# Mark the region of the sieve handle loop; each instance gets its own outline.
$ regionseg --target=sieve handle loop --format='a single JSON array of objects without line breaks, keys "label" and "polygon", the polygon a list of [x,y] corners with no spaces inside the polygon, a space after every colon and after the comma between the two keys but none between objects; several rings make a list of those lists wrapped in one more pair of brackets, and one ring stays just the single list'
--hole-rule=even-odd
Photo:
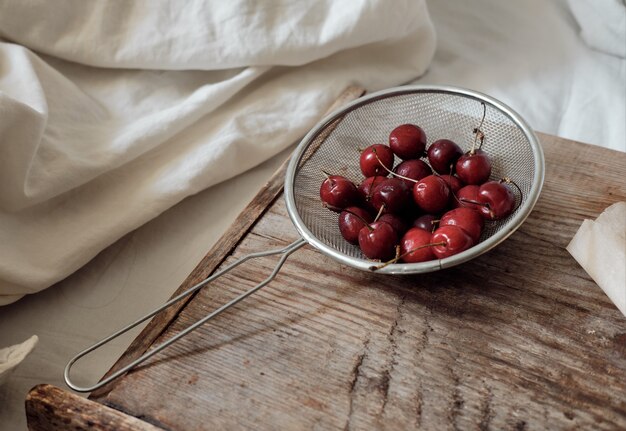
[{"label": "sieve handle loop", "polygon": [[[209,277],[173,298],[158,308],[89,347],[74,356],[67,364],[64,370],[64,380],[68,387],[78,392],[91,392],[104,386],[127,372],[185,336],[216,316],[254,293],[272,281],[275,277],[290,254],[307,244],[306,240],[301,238],[283,248],[247,254]],[[182,299],[197,291],[205,285],[250,259],[278,254],[282,255],[271,274],[263,281],[247,291],[213,311],[209,314],[180,332],[170,339],[157,346],[101,381],[94,385],[85,387],[79,386],[73,382],[70,377],[71,368],[81,358],[128,331]]]}]

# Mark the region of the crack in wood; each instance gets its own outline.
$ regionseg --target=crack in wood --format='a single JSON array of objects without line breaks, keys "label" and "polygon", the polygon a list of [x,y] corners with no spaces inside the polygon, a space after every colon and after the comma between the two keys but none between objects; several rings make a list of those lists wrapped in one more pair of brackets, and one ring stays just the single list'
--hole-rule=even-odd
[{"label": "crack in wood", "polygon": [[424,351],[429,343],[429,333],[433,331],[428,314],[424,314],[424,323],[425,327],[423,331],[422,332],[422,341],[418,352],[416,353],[420,354]]},{"label": "crack in wood", "polygon": [[147,414],[139,413],[134,412],[118,403],[108,400],[102,403],[104,405],[128,415],[128,416],[132,416],[143,421],[163,429],[165,431],[173,431],[170,427],[159,420]]},{"label": "crack in wood", "polygon": [[385,367],[382,372],[381,382],[379,385],[383,398],[380,410],[377,416],[378,420],[384,412],[388,402],[391,376],[391,373],[397,363],[397,357],[398,341],[396,337],[400,320],[403,318],[402,309],[406,301],[406,295],[403,295],[398,303],[396,307],[394,319],[387,334],[387,340],[389,341],[390,349],[389,360],[386,362]]},{"label": "crack in wood", "polygon": [[481,419],[479,424],[479,428],[481,431],[485,431],[489,429],[489,426],[494,416],[494,413],[492,409],[493,393],[489,386],[485,386],[486,391],[486,395],[483,400],[480,410],[481,414]]},{"label": "crack in wood", "polygon": [[521,420],[515,424],[515,430],[518,431],[525,431],[527,426],[527,424],[525,421]]},{"label": "crack in wood", "polygon": [[452,398],[452,404],[450,408],[450,421],[452,425],[454,430],[460,430],[457,420],[460,415],[464,405],[464,401],[460,391],[460,379],[454,369],[456,362],[456,358],[453,358],[453,362],[450,368],[453,383]]},{"label": "crack in wood", "polygon": [[266,246],[268,249],[275,246],[279,247],[287,242],[283,236],[278,237],[280,236],[271,235],[266,232],[251,232],[250,236],[257,236],[257,237],[265,239],[271,242],[276,243],[274,244],[267,244]]},{"label": "crack in wood", "polygon": [[418,429],[421,427],[422,415],[422,407],[423,403],[422,394],[422,390],[421,385],[420,385],[417,390],[414,401],[415,407],[416,418],[415,421],[415,428]]},{"label": "crack in wood", "polygon": [[[426,349],[429,343],[430,339],[429,333],[433,331],[428,314],[431,310],[427,310],[427,314],[424,314],[424,324],[425,328],[422,332],[421,343],[420,343],[416,352],[416,357],[421,356]],[[415,419],[415,428],[417,429],[421,427],[422,418],[423,398],[422,394],[423,390],[421,380],[416,389],[414,400],[416,418]]]},{"label": "crack in wood", "polygon": [[368,355],[368,351],[370,340],[369,333],[363,345],[362,352],[358,356],[356,361],[352,368],[351,375],[349,391],[349,406],[348,410],[347,419],[343,429],[346,431],[351,428],[351,422],[353,414],[354,401],[356,386],[360,376],[361,376],[361,368],[365,359]]}]

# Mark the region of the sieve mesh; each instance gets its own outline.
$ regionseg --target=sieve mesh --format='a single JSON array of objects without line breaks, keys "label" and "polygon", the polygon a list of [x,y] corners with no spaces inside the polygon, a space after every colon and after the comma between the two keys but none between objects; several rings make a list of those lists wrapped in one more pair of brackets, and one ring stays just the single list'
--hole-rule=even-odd
[{"label": "sieve mesh", "polygon": [[[487,223],[481,241],[482,247],[475,247],[465,252],[461,259],[448,258],[459,263],[485,251],[497,243],[489,239],[500,236],[502,240],[521,223],[534,204],[543,178],[543,157],[533,134],[513,113],[505,112],[497,101],[475,93],[436,88],[405,87],[373,95],[366,100],[352,104],[332,117],[324,124],[305,137],[292,161],[292,171],[286,179],[286,193],[289,189],[292,206],[289,210],[294,222],[305,238],[323,251],[334,250],[334,257],[343,257],[344,262],[364,269],[371,265],[357,247],[344,240],[338,229],[338,214],[323,207],[319,195],[319,189],[324,177],[323,171],[348,177],[357,185],[364,179],[359,167],[359,150],[376,143],[387,144],[390,131],[400,124],[411,123],[418,125],[426,132],[428,145],[438,139],[446,138],[454,141],[465,151],[470,149],[474,138],[473,129],[478,126],[483,115],[483,101],[486,106],[485,119],[481,128],[485,135],[483,148],[492,158],[492,179],[511,178],[521,189],[523,195],[517,195],[519,205],[516,211],[505,220]],[[390,265],[385,272],[424,272],[437,269],[443,265],[439,263],[401,264]],[[287,187],[290,181],[294,187]],[[541,162],[537,163],[538,154]]]}]

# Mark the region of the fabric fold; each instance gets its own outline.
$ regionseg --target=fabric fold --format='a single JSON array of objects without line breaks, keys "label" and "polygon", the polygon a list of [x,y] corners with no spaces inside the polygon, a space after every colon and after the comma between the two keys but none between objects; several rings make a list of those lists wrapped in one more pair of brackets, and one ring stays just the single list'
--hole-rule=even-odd
[{"label": "fabric fold", "polygon": [[348,3],[335,0],[302,1],[284,0],[261,2],[250,0],[190,0],[183,4],[174,0],[131,0],[123,2],[87,2],[80,0],[57,0],[53,6],[44,0],[2,0],[0,6],[4,13],[0,17],[0,36],[36,51],[67,60],[93,66],[111,68],[168,70],[218,70],[254,66],[300,66],[342,51],[387,39],[402,39],[414,30],[415,22],[424,22],[424,15],[416,16],[416,12],[424,9],[423,1],[399,0],[390,5],[380,0],[352,0]]}]

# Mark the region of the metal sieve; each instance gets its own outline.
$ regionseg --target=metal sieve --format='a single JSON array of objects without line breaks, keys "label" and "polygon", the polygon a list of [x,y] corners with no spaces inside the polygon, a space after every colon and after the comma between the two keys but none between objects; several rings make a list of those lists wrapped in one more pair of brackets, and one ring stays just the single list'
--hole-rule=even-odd
[{"label": "metal sieve", "polygon": [[[483,148],[492,159],[492,179],[511,178],[519,187],[517,210],[502,221],[486,223],[480,243],[461,253],[444,259],[418,263],[399,263],[387,265],[377,271],[386,274],[413,274],[430,272],[460,264],[484,253],[502,242],[516,230],[531,212],[539,196],[544,177],[544,156],[536,136],[523,119],[509,107],[486,95],[469,90],[445,86],[408,86],[384,90],[356,100],[326,117],[304,137],[292,156],[287,169],[284,187],[284,195],[288,213],[301,238],[284,248],[245,255],[150,313],[79,353],[68,362],[64,372],[65,383],[78,392],[89,392],[104,386],[175,342],[206,322],[265,286],[274,278],[290,254],[308,243],[330,257],[354,268],[370,271],[373,264],[361,254],[360,250],[343,239],[337,226],[337,214],[323,207],[319,195],[320,185],[324,178],[323,171],[346,176],[358,184],[363,178],[359,166],[359,150],[375,143],[386,143],[391,130],[400,124],[411,123],[418,125],[426,132],[429,144],[438,139],[446,138],[454,141],[465,150],[469,150],[474,140],[474,129],[479,125],[485,137]],[[219,308],[93,386],[81,388],[70,380],[70,371],[76,361],[194,292],[247,260],[268,255],[282,255],[273,271],[265,280]]]},{"label": "metal sieve", "polygon": [[363,178],[359,165],[358,150],[375,143],[386,143],[391,130],[400,124],[413,123],[425,130],[429,144],[438,139],[450,139],[467,151],[474,141],[474,130],[485,116],[480,128],[485,136],[483,148],[492,158],[492,179],[512,178],[521,190],[516,211],[504,220],[493,223],[487,223],[479,244],[462,253],[441,260],[419,263],[399,263],[386,266],[378,271],[387,274],[409,274],[430,272],[465,262],[493,248],[514,232],[530,213],[538,198],[544,178],[544,160],[542,150],[534,133],[521,117],[508,107],[495,99],[473,91],[450,87],[430,87],[415,86],[394,88],[369,95],[353,102],[328,117],[306,135],[292,157],[285,179],[285,200],[290,218],[303,238],[323,253],[354,268],[369,270],[373,262],[365,258],[357,247],[344,240],[337,227],[337,215],[320,205],[319,188],[323,178],[322,171],[345,176],[358,184]]}]

